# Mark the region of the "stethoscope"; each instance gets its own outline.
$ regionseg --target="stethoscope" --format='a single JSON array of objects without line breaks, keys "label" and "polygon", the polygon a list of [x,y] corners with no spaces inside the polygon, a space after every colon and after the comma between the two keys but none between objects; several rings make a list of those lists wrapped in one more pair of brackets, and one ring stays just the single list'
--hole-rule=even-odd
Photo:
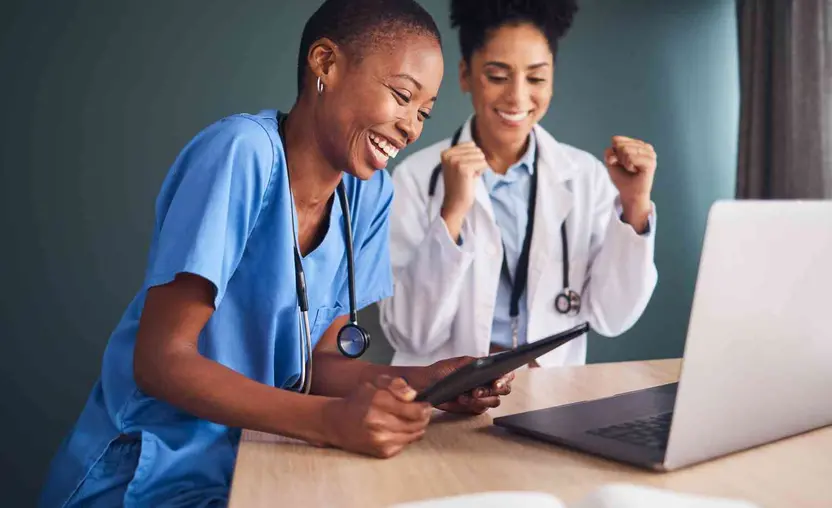
[{"label": "stethoscope", "polygon": [[[343,179],[338,185],[337,192],[344,219],[345,229],[345,240],[347,255],[349,306],[349,322],[340,329],[337,336],[337,346],[342,354],[350,358],[358,358],[366,351],[370,343],[370,334],[358,324],[356,308],[353,243],[350,210]],[[290,186],[291,207],[294,249],[294,263],[295,269],[297,298],[301,316],[302,349],[301,374],[300,378],[293,388],[305,394],[310,393],[312,374],[312,356],[311,331],[308,315],[308,299],[306,282],[295,227],[294,203]],[[279,115],[278,120],[278,131],[284,146],[284,153],[286,152],[283,126],[286,115]],[[287,165],[287,179],[289,173]]]},{"label": "stethoscope", "polygon": [[[539,149],[535,151],[531,183],[531,187],[528,205],[528,220],[522,248],[518,261],[516,273],[516,279],[512,285],[512,292],[510,304],[510,316],[512,320],[512,331],[513,345],[517,347],[517,338],[519,306],[519,301],[527,283],[530,246],[534,225],[535,207],[537,195],[537,188]],[[563,255],[563,289],[555,296],[554,306],[559,313],[571,316],[577,315],[581,309],[581,298],[579,293],[570,288],[569,279],[569,257],[566,224],[565,219],[561,226],[561,239]],[[438,163],[434,168],[430,177],[428,190],[429,206],[428,210],[429,218],[432,211],[431,205],[442,169],[442,164]],[[504,247],[502,272],[511,282]],[[458,143],[462,130],[461,126],[452,136],[451,147]]]}]

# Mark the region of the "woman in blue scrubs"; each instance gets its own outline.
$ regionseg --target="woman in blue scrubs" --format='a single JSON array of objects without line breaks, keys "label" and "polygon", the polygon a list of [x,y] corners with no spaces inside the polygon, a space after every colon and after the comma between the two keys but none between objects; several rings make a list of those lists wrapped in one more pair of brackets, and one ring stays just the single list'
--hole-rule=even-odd
[{"label": "woman in blue scrubs", "polygon": [[[392,288],[387,240],[392,187],[384,166],[400,149],[418,138],[435,100],[442,77],[443,63],[438,30],[430,16],[413,0],[329,0],[308,20],[301,39],[298,72],[299,96],[287,116],[271,110],[228,117],[205,128],[186,145],[172,165],[156,202],[156,221],[144,283],[112,335],[105,351],[101,374],[75,426],[55,457],[41,499],[41,506],[225,506],[241,429],[249,428],[379,457],[390,457],[423,435],[432,408],[413,401],[416,392],[470,359],[458,358],[423,367],[401,368],[371,365],[319,347],[314,355],[310,394],[297,393],[305,341],[301,332],[294,252],[298,248],[307,285],[309,327],[312,343],[331,343],[350,309],[344,232],[346,213],[335,189],[344,182],[354,242],[356,307],[362,307],[390,295]],[[499,396],[510,392],[510,376],[442,408],[451,411],[479,413],[499,404]]]}]

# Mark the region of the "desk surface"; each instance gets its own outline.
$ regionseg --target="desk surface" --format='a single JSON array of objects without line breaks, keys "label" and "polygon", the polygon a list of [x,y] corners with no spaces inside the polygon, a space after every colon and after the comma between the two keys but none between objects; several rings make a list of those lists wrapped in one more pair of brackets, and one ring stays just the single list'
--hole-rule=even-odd
[{"label": "desk surface", "polygon": [[437,411],[424,438],[391,459],[374,459],[333,449],[320,449],[293,440],[250,431],[244,432],[235,470],[230,507],[276,506],[285,506],[385,506],[399,502],[494,490],[527,490],[549,492],[565,502],[574,502],[605,483],[627,482],[697,494],[740,498],[768,507],[832,506],[832,426],[671,473],[657,473],[641,470],[527,438],[515,436],[491,425],[492,417],[607,396],[678,380],[680,362],[676,360],[587,365],[582,367],[519,370],[511,395],[503,399],[502,406],[484,415],[463,419]]}]

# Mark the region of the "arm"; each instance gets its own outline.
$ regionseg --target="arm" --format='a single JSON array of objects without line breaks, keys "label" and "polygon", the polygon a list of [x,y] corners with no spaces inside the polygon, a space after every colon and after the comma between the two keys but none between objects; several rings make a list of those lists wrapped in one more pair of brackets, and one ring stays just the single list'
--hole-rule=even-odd
[{"label": "arm", "polygon": [[222,302],[226,288],[241,259],[260,210],[274,164],[272,145],[264,130],[251,120],[239,118],[214,124],[191,142],[172,168],[157,201],[157,235],[146,283],[148,287],[133,353],[133,373],[137,386],[148,394],[195,416],[229,426],[261,430],[377,456],[390,456],[421,435],[428,421],[427,405],[413,403],[413,392],[387,378],[357,386],[345,399],[301,395],[252,380],[199,353],[199,339],[223,340],[227,337],[203,337],[201,331]]},{"label": "arm", "polygon": [[459,305],[463,282],[473,260],[473,232],[463,227],[463,246],[457,245],[443,219],[438,215],[428,219],[427,189],[422,189],[404,163],[393,174],[395,193],[390,219],[390,252],[394,278],[394,295],[379,303],[381,326],[393,349],[419,355],[426,355],[440,347],[451,338],[451,326]]},{"label": "arm", "polygon": [[138,330],[134,355],[134,374],[138,387],[149,395],[165,401],[197,417],[233,427],[246,428],[293,437],[317,444],[332,443],[331,437],[327,435],[324,409],[329,399],[322,397],[305,396],[259,383],[201,355],[198,350],[197,343],[200,331],[213,313],[214,287],[206,280],[195,275],[181,274],[171,283],[151,288],[148,293]]},{"label": "arm", "polygon": [[590,266],[583,292],[589,312],[591,325],[600,335],[611,336],[619,335],[634,325],[648,304],[657,282],[657,272],[654,261],[654,251],[656,227],[654,204],[649,200],[656,163],[656,156],[651,146],[629,138],[616,137],[605,155],[607,169],[598,162],[594,184],[596,200],[594,206],[593,230],[590,249]]}]

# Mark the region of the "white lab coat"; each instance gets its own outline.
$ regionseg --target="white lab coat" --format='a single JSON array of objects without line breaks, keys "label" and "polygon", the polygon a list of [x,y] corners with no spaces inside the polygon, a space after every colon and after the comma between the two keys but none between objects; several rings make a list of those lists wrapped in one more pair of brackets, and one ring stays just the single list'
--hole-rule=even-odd
[{"label": "white lab coat", "polygon": [[[538,190],[527,287],[527,341],[533,342],[587,321],[595,332],[608,337],[623,333],[637,321],[650,299],[658,279],[654,262],[655,206],[651,215],[649,232],[639,236],[631,226],[621,221],[618,194],[603,164],[589,153],[558,142],[540,126],[534,126],[539,156]],[[442,151],[450,146],[450,137],[407,157],[393,170],[394,196],[391,217],[390,247],[394,278],[394,295],[380,302],[380,325],[395,351],[393,365],[425,365],[444,358],[464,355],[487,356],[503,255],[500,229],[495,220],[490,198],[482,179],[477,184],[475,203],[463,221],[461,247],[452,239],[439,213],[444,194],[444,182],[440,176],[434,197],[428,198],[429,179]],[[554,308],[555,297],[563,287],[560,226],[566,217],[571,286],[582,295],[582,310],[578,316],[563,316]],[[586,336],[582,336],[537,359],[541,366],[581,365],[586,362]],[[461,131],[460,142],[471,140],[470,117]]]}]

